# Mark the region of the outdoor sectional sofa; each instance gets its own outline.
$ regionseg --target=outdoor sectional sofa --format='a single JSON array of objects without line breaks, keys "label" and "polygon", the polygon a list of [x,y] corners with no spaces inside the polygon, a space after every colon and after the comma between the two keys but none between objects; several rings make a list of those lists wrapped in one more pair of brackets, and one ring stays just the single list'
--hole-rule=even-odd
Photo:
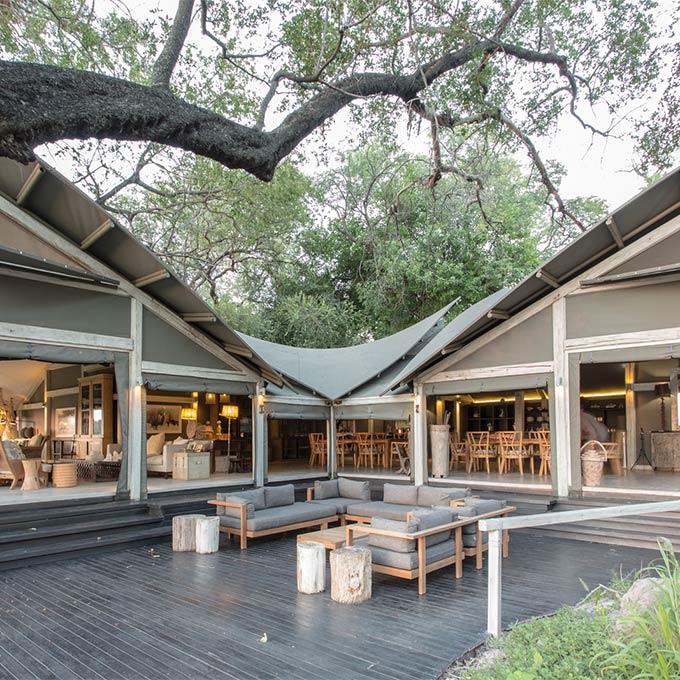
[{"label": "outdoor sectional sofa", "polygon": [[247,539],[310,527],[318,526],[322,529],[327,528],[329,523],[337,521],[339,518],[333,506],[295,501],[295,493],[293,484],[279,486],[269,486],[246,491],[235,491],[229,494],[217,493],[217,500],[207,502],[217,506],[216,511],[220,519],[220,531],[232,535],[239,536],[241,549],[247,548]]}]

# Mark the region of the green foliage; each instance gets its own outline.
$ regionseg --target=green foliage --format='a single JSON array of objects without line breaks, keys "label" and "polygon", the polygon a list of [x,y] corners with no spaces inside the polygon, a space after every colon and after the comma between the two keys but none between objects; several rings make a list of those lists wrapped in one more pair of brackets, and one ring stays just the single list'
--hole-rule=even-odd
[{"label": "green foliage", "polygon": [[680,677],[680,566],[670,544],[661,546],[661,562],[647,570],[646,576],[654,576],[660,579],[660,597],[654,606],[639,612],[632,613],[621,620],[624,632],[612,640],[613,651],[601,652],[594,661],[603,665],[606,671],[614,677],[622,677],[637,680],[675,680]]}]

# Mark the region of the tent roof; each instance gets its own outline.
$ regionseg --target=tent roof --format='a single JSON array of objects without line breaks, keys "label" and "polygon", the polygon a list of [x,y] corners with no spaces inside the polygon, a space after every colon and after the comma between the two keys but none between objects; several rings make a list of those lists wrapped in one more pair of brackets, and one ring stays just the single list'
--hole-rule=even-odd
[{"label": "tent roof", "polygon": [[302,386],[328,398],[334,400],[346,395],[384,371],[411,351],[451,308],[451,303],[418,323],[388,337],[356,346],[325,349],[299,348],[274,343],[241,334],[242,339],[279,372]]}]

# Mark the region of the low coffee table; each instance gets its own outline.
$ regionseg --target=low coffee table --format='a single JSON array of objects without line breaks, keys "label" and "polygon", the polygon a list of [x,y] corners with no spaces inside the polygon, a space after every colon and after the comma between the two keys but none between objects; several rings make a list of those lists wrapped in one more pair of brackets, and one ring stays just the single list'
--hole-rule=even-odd
[{"label": "low coffee table", "polygon": [[343,547],[346,542],[346,526],[339,526],[331,528],[303,534],[297,535],[297,542],[302,542],[309,541],[321,543],[328,549],[333,550]]}]

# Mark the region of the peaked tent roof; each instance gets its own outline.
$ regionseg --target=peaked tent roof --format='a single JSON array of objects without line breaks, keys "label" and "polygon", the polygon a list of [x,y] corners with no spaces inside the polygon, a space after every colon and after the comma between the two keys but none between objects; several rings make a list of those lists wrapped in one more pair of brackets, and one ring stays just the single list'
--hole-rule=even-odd
[{"label": "peaked tent roof", "polygon": [[295,382],[331,400],[338,399],[367,382],[389,368],[415,347],[423,337],[451,309],[453,302],[423,320],[397,333],[382,339],[355,346],[325,349],[301,348],[279,344],[240,334],[241,339],[278,371]]}]

